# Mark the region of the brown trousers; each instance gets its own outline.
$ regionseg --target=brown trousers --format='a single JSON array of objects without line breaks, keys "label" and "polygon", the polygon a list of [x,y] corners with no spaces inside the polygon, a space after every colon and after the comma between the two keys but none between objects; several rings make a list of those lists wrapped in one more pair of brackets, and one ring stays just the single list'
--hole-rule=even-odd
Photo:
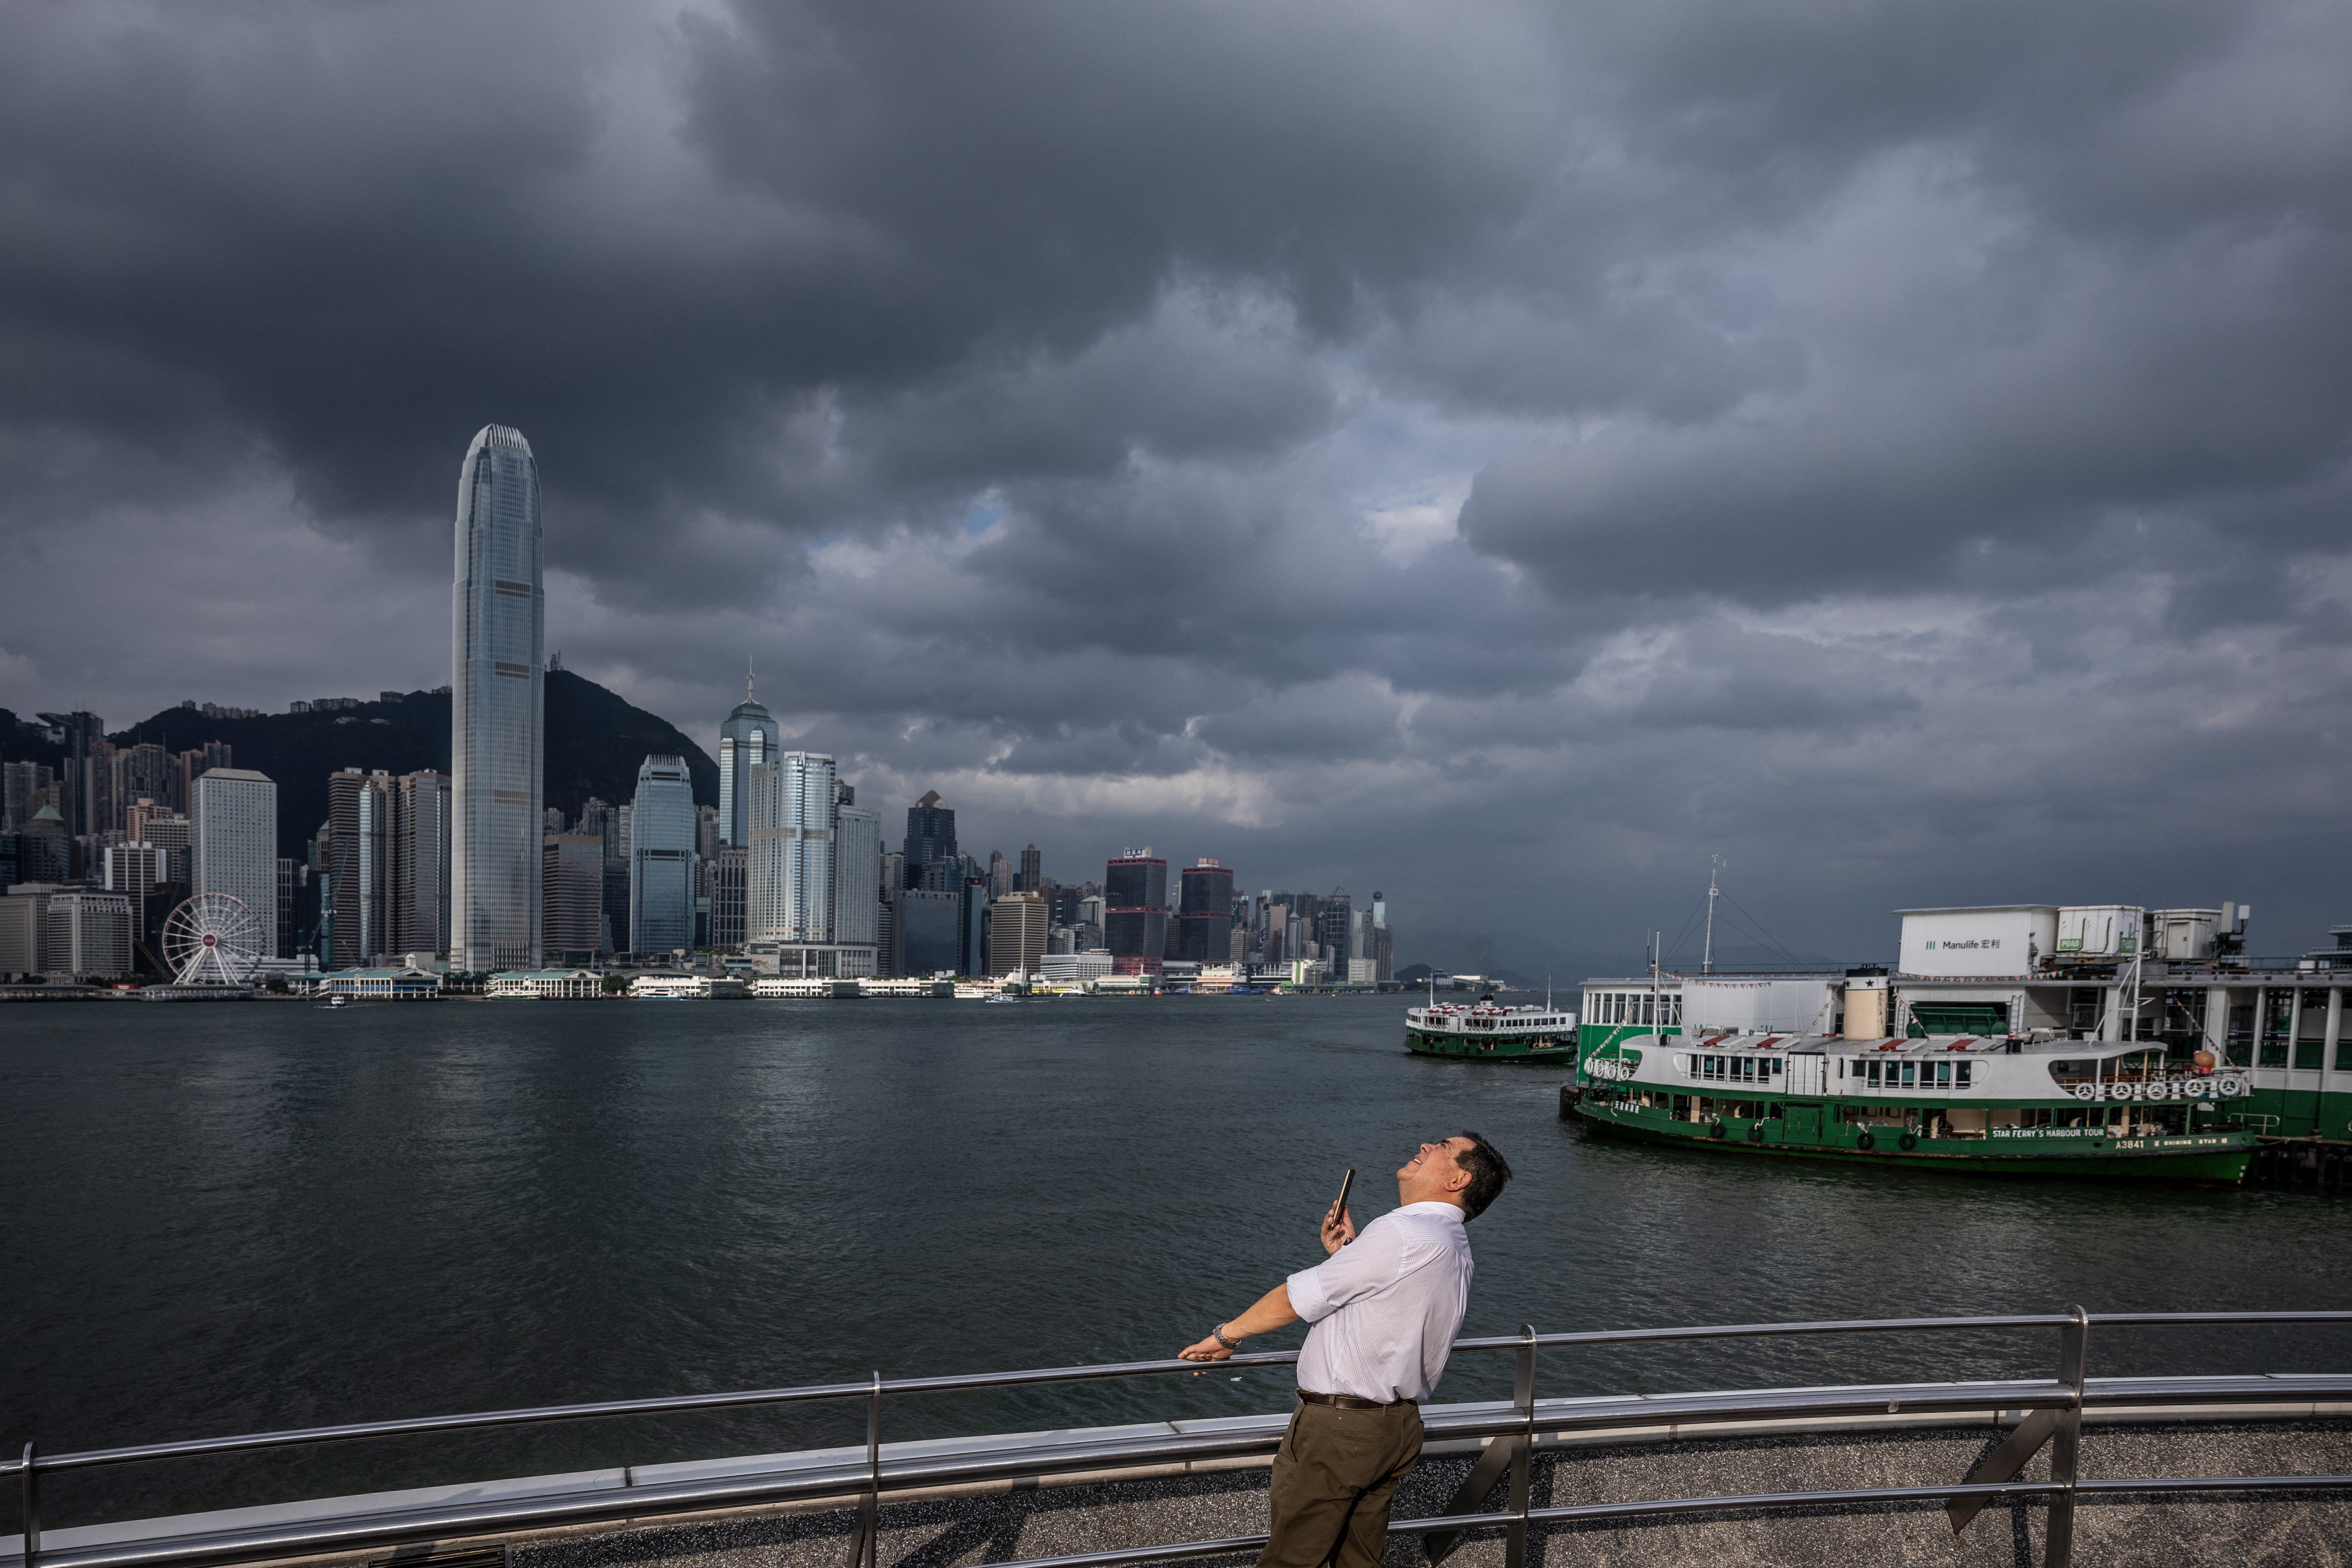
[{"label": "brown trousers", "polygon": [[1391,1499],[1397,1484],[1414,1467],[1423,1447],[1423,1428],[1417,1407],[1407,1405],[1381,1410],[1355,1410],[1300,1402],[1275,1458],[1271,1482],[1271,1538],[1259,1561],[1260,1568],[1379,1568],[1383,1557]]}]

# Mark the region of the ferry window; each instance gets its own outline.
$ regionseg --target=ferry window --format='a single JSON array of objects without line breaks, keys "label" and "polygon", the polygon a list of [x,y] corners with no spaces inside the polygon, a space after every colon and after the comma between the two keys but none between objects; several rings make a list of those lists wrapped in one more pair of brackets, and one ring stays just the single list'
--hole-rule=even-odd
[{"label": "ferry window", "polygon": [[1882,1063],[1873,1058],[1866,1064],[1868,1083],[1873,1088],[1880,1085]]},{"label": "ferry window", "polygon": [[1906,1062],[1901,1065],[1901,1087],[1909,1088],[1915,1086],[1915,1063]]},{"label": "ferry window", "polygon": [[1962,1061],[1957,1065],[1957,1087],[1965,1088],[1971,1087],[1972,1062]]},{"label": "ferry window", "polygon": [[1682,1023],[1681,998],[1679,994],[1664,1000],[1669,1013],[1666,1022],[1670,1025],[1678,1026]]},{"label": "ferry window", "polygon": [[1935,1081],[1937,1087],[1948,1087],[1952,1080],[1952,1064],[1948,1061],[1935,1064]]}]

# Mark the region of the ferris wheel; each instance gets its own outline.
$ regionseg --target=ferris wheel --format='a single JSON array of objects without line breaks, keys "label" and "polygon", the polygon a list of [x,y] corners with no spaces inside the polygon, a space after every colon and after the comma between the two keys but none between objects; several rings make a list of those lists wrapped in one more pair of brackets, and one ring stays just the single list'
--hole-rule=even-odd
[{"label": "ferris wheel", "polygon": [[250,983],[263,958],[261,924],[249,905],[226,893],[203,893],[184,900],[168,917],[163,933],[163,956],[178,984],[212,984],[243,987]]}]

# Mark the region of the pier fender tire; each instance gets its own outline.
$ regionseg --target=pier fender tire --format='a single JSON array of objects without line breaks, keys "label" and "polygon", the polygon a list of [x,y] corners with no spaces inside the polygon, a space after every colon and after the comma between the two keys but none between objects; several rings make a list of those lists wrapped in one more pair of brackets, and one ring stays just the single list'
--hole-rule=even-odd
[{"label": "pier fender tire", "polygon": [[1712,1123],[1710,1128],[1709,1136],[1714,1139],[1723,1139],[1726,1135],[1726,1127],[1722,1121],[1718,1121]]},{"label": "pier fender tire", "polygon": [[1916,1149],[1917,1142],[1916,1136],[1907,1131],[1898,1137],[1898,1147],[1906,1152]]},{"label": "pier fender tire", "polygon": [[1748,1129],[1747,1135],[1748,1141],[1753,1143],[1759,1143],[1764,1142],[1764,1130],[1760,1123],[1752,1123]]},{"label": "pier fender tire", "polygon": [[1856,1145],[1861,1149],[1866,1151],[1874,1149],[1875,1144],[1875,1139],[1873,1133],[1865,1131],[1859,1135]]}]

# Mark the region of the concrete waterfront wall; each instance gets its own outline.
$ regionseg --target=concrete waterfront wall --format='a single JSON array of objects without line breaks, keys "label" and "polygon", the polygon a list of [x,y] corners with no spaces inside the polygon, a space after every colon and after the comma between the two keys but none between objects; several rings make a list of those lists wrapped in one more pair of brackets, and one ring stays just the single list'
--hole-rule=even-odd
[{"label": "concrete waterfront wall", "polygon": [[[1869,1510],[1822,1508],[1555,1527],[1530,1539],[1532,1568],[1659,1568],[1678,1564],[1801,1568],[1925,1564],[2019,1568],[2040,1562],[2044,1512],[2039,1504],[1989,1508],[1957,1537],[1938,1506]],[[1265,1469],[1251,1468],[886,1504],[877,1560],[887,1568],[940,1568],[1255,1533],[1265,1529]],[[1993,1426],[1908,1429],[1581,1446],[1554,1449],[1537,1465],[1536,1507],[1650,1498],[1949,1482],[1968,1473],[2003,1436]],[[2352,1495],[2315,1493],[2085,1499],[2078,1504],[2075,1563],[2174,1568],[2341,1563],[2352,1559]],[[515,1544],[509,1568],[841,1568],[856,1520],[848,1510],[826,1509],[738,1516],[650,1528],[604,1528]],[[2084,1476],[2352,1474],[2352,1421],[2091,1426],[2083,1439]],[[1467,1457],[1429,1458],[1399,1491],[1395,1518],[1435,1516],[1469,1470]],[[1446,1562],[1463,1568],[1501,1568],[1500,1531],[1468,1538]],[[1387,1555],[1394,1568],[1423,1564],[1419,1540],[1395,1538]],[[2047,1478],[2047,1452],[2025,1471],[2026,1479]],[[1221,1567],[1247,1558],[1193,1560]]]}]

